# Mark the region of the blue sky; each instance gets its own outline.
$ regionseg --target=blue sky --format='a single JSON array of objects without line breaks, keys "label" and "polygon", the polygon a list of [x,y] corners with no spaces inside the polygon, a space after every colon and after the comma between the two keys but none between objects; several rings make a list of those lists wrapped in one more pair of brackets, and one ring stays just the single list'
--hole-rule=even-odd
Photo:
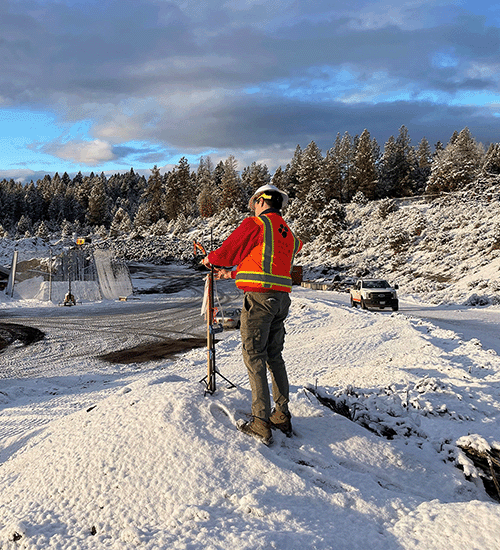
[{"label": "blue sky", "polygon": [[304,147],[313,139],[326,154],[338,133],[360,134],[366,127],[381,146],[405,124],[415,146],[425,136],[433,146],[438,140],[446,143],[454,131],[468,126],[478,141],[487,144],[500,141],[500,7],[488,2],[454,0],[375,1],[299,0],[81,0],[1,0],[0,11],[0,177],[28,180],[57,172],[115,172],[133,169],[147,173],[155,164],[165,171],[185,155],[194,166],[202,154],[216,161],[234,155],[243,167],[254,161],[266,163],[271,170],[290,161],[297,145]]}]

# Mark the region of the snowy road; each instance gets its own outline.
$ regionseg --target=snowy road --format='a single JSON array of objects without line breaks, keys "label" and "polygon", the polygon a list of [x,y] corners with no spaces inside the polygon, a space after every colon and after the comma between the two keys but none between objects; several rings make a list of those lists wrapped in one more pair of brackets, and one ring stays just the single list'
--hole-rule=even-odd
[{"label": "snowy road", "polygon": [[[44,350],[38,353],[36,357],[20,361],[19,354],[5,354],[2,358],[0,377],[34,377],[63,371],[68,374],[65,364],[69,358],[94,358],[99,355],[149,342],[156,342],[168,338],[205,336],[205,322],[200,313],[204,288],[204,274],[175,266],[169,269],[155,266],[156,272],[152,278],[150,269],[141,273],[135,270],[134,288],[149,290],[154,287],[157,292],[138,295],[125,302],[109,301],[100,305],[85,303],[72,307],[49,308],[40,306],[16,308],[2,311],[2,320],[23,324],[42,330],[46,334]],[[239,294],[232,281],[220,281],[217,286],[218,302],[223,306],[239,303]],[[94,344],[97,336],[100,343],[97,350]],[[157,293],[161,288],[168,293]],[[185,289],[177,292],[180,285]]]},{"label": "snowy road", "polygon": [[[476,339],[480,341],[484,349],[491,349],[500,355],[500,340],[498,329],[500,322],[500,309],[489,307],[470,307],[459,305],[446,305],[438,306],[421,304],[401,299],[399,313],[425,320],[442,329],[452,331],[465,341]],[[349,305],[349,293],[333,293],[337,302],[344,305]],[[383,310],[370,310],[386,315],[392,315],[390,308]]]},{"label": "snowy road", "polygon": [[[1,311],[16,323],[23,319],[48,331],[44,339],[30,346],[9,346],[0,356],[0,548],[11,549],[56,550],[141,547],[148,550],[288,548],[292,550],[360,549],[387,550],[498,549],[499,506],[486,493],[473,466],[460,449],[457,442],[500,450],[500,360],[498,354],[480,345],[466,318],[475,314],[478,328],[498,318],[496,308],[483,309],[418,306],[404,302],[400,311],[369,312],[350,307],[347,294],[294,288],[285,349],[295,435],[290,440],[278,432],[270,449],[239,433],[221,411],[248,412],[251,400],[238,331],[223,332],[216,347],[220,372],[238,386],[229,390],[222,382],[213,396],[204,394],[200,380],[206,372],[206,350],[194,349],[174,359],[124,365],[107,363],[97,358],[101,353],[180,330],[202,333],[204,326],[200,312],[201,286],[173,294],[143,294],[138,301],[84,304],[71,308],[10,302]],[[348,405],[354,413],[350,420],[321,405],[306,388],[310,386]],[[233,300],[234,283],[227,280],[228,292],[219,284],[221,302]],[[441,328],[437,323],[458,323],[455,333]],[[418,318],[419,314],[438,317],[435,324]],[[380,437],[390,429],[391,439]]]}]

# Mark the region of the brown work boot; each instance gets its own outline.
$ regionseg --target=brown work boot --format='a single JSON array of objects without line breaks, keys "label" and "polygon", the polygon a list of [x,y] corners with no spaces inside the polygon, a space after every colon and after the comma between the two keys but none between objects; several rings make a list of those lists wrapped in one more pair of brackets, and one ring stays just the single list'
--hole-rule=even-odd
[{"label": "brown work boot", "polygon": [[292,431],[291,416],[289,412],[286,413],[273,409],[271,413],[270,420],[271,428],[278,429],[284,433],[287,437],[291,437]]},{"label": "brown work boot", "polygon": [[253,417],[250,421],[246,422],[242,420],[237,421],[237,426],[238,430],[259,440],[263,442],[264,444],[269,445],[272,443],[272,438],[271,427],[270,423],[257,417]]}]

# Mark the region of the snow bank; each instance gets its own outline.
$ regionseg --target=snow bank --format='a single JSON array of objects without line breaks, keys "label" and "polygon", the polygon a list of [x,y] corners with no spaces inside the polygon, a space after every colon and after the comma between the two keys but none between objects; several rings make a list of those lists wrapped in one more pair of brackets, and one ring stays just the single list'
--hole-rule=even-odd
[{"label": "snow bank", "polygon": [[[176,360],[118,367],[107,365],[88,356],[91,349],[101,350],[103,333],[86,331],[84,357],[56,334],[29,348],[8,349],[0,385],[0,547],[7,549],[56,550],[107,548],[184,549],[328,549],[439,550],[445,548],[497,550],[500,507],[487,495],[478,477],[457,468],[457,442],[463,440],[491,448],[498,446],[500,357],[474,342],[462,340],[454,333],[401,314],[360,311],[338,303],[340,295],[296,288],[288,321],[285,354],[291,385],[291,409],[295,434],[290,440],[278,432],[270,449],[236,430],[225,411],[243,415],[249,410],[251,397],[241,358],[239,332],[224,332],[216,346],[220,372],[239,386],[229,390],[219,378],[217,394],[204,396],[200,380],[206,369],[206,350],[192,350]],[[311,385],[327,395],[342,399],[359,414],[350,420],[326,407],[305,387]],[[23,379],[7,374],[20,363],[39,368],[24,369]],[[378,435],[381,424],[393,428],[392,440]],[[51,366],[43,377],[44,362]]]}]

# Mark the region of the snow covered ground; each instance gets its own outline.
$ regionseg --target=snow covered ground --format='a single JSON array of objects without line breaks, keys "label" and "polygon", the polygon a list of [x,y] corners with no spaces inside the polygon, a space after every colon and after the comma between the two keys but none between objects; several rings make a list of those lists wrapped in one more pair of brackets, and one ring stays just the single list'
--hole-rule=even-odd
[{"label": "snow covered ground", "polygon": [[[291,439],[277,432],[270,448],[236,431],[227,414],[249,412],[250,390],[242,362],[238,330],[223,332],[217,345],[217,361],[221,373],[238,386],[230,390],[221,378],[215,395],[204,395],[205,349],[192,350],[175,359],[128,365],[110,365],[95,358],[110,344],[107,332],[87,331],[83,351],[70,343],[74,330],[65,338],[49,329],[45,339],[28,347],[10,346],[0,356],[0,549],[188,549],[387,550],[498,549],[500,506],[486,492],[473,465],[456,443],[469,444],[479,449],[500,449],[500,361],[492,330],[483,343],[481,333],[472,334],[463,318],[478,309],[426,306],[403,301],[399,313],[362,311],[348,307],[346,295],[294,287],[285,354],[291,386],[291,407],[295,434]],[[142,295],[140,301],[118,304],[109,301],[70,308],[112,320],[113,311],[123,306],[131,313],[153,309],[200,297],[193,290],[177,294]],[[354,422],[322,405],[308,387],[354,410]],[[22,312],[36,323],[53,308],[30,303]],[[19,302],[0,299],[1,316],[19,315]],[[491,327],[500,326],[500,309],[493,305],[482,309]],[[426,307],[438,319],[432,322],[418,317]],[[62,320],[71,314],[64,308],[57,309]]]}]

